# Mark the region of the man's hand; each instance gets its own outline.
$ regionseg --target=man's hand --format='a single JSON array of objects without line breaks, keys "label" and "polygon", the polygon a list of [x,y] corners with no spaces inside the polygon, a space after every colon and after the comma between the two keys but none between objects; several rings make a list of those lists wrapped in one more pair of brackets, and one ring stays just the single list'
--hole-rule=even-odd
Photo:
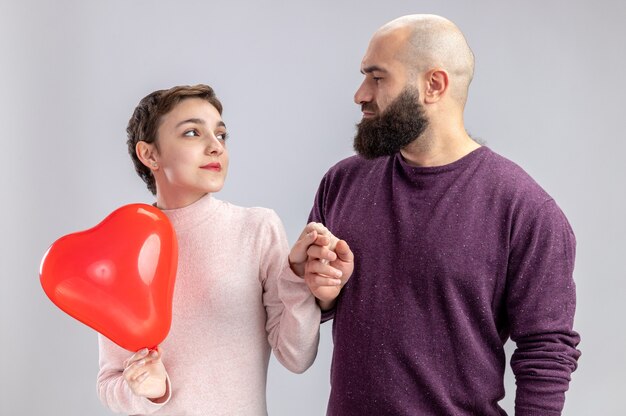
[{"label": "man's hand", "polygon": [[310,290],[317,299],[321,309],[324,311],[332,308],[341,290],[352,274],[354,267],[354,256],[347,243],[343,240],[339,240],[331,234],[318,236],[314,243],[307,250],[308,258],[305,269],[305,280]]},{"label": "man's hand", "polygon": [[[337,240],[323,224],[312,222],[306,225],[294,246],[293,246],[289,255],[289,263],[292,270],[295,274],[304,279],[305,270],[305,266],[308,259],[307,251],[312,244],[321,244],[332,245],[333,249]],[[328,237],[328,239],[317,242],[318,237],[323,235]]]},{"label": "man's hand", "polygon": [[303,278],[312,293],[317,299],[322,310],[327,310],[332,308],[339,293],[353,272],[354,264],[354,256],[346,242],[337,238],[323,225],[319,223],[311,222],[303,230],[298,240],[294,245],[289,255],[290,266],[294,273]]},{"label": "man's hand", "polygon": [[167,391],[167,374],[164,366],[161,360],[162,352],[160,349],[150,351],[146,348],[137,352],[125,361],[123,375],[130,388],[135,395],[148,398],[157,403],[158,403],[160,398],[165,398]]}]

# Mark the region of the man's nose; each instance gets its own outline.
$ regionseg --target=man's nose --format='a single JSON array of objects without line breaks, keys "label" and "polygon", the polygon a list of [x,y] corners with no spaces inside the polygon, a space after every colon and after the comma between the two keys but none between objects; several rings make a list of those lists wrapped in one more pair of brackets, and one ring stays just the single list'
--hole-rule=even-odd
[{"label": "man's nose", "polygon": [[373,98],[373,95],[370,88],[366,85],[366,81],[365,79],[355,93],[354,98],[354,102],[359,105],[366,103],[371,102]]}]

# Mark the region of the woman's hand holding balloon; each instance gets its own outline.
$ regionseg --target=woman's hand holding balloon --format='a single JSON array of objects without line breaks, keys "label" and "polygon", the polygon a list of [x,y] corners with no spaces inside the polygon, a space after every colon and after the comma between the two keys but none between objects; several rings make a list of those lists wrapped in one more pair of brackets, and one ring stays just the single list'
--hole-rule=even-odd
[{"label": "woman's hand holding balloon", "polygon": [[158,348],[155,350],[149,350],[145,348],[132,355],[129,359],[125,361],[123,375],[130,388],[135,395],[148,398],[157,403],[163,400],[167,397],[167,373],[161,359],[162,355],[162,351]]}]

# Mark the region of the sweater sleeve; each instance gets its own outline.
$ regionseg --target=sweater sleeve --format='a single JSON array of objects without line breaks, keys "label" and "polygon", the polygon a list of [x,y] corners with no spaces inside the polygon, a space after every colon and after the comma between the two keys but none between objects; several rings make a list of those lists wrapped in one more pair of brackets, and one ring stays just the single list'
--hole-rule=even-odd
[{"label": "sweater sleeve", "polygon": [[511,359],[511,366],[516,378],[517,389],[515,403],[516,416],[544,415],[556,416],[561,414],[571,374],[576,368],[580,352],[576,348],[580,340],[579,335],[572,329],[576,302],[573,274],[575,251],[575,237],[566,218],[553,200],[548,200],[537,211],[521,216],[512,233],[507,290],[507,311],[511,329],[511,338],[517,345]]},{"label": "sweater sleeve", "polygon": [[[169,396],[163,403],[158,404],[153,402],[146,398],[134,395],[123,376],[123,362],[130,357],[132,353],[120,347],[105,337],[99,334],[99,366],[100,368],[97,379],[97,392],[100,399],[104,406],[116,413],[130,414],[151,414],[162,408],[170,400]],[[168,388],[168,394],[171,394],[171,389],[169,377],[167,378]]]},{"label": "sweater sleeve", "polygon": [[262,238],[260,272],[263,285],[263,303],[267,312],[266,328],[269,342],[277,359],[289,370],[296,373],[302,373],[311,366],[316,356],[319,338],[320,310],[303,279],[294,274],[289,265],[288,258],[289,248],[283,226],[275,212],[271,211],[264,223]]},{"label": "sweater sleeve", "polygon": [[[329,174],[327,173],[321,181],[320,185],[316,194],[313,206],[308,217],[308,222],[318,222],[324,224],[332,232],[331,224],[327,224],[325,214],[325,202],[326,185],[328,182],[327,178]],[[328,321],[334,319],[336,308],[336,301],[335,304],[331,309],[321,313],[321,322],[323,323]]]}]

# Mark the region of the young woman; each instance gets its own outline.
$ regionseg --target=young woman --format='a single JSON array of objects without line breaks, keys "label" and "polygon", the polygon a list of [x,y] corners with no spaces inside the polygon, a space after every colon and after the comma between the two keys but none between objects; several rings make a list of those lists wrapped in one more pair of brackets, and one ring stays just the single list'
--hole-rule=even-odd
[{"label": "young woman", "polygon": [[242,208],[214,198],[212,194],[223,187],[228,167],[227,130],[221,116],[222,105],[208,85],[176,87],[151,93],[141,100],[128,124],[128,148],[137,172],[156,197],[156,205],[168,216],[176,231],[179,248],[179,262],[173,302],[172,325],[168,336],[156,351],[142,350],[132,355],[103,336],[99,336],[100,366],[97,383],[100,400],[112,411],[129,414],[176,415],[267,415],[265,391],[270,348],[284,366],[294,372],[303,372],[311,365],[316,355],[319,335],[320,310],[303,279],[307,250],[313,244],[328,244],[330,236],[321,224],[309,223],[290,253],[282,224],[274,211],[263,208]]}]

